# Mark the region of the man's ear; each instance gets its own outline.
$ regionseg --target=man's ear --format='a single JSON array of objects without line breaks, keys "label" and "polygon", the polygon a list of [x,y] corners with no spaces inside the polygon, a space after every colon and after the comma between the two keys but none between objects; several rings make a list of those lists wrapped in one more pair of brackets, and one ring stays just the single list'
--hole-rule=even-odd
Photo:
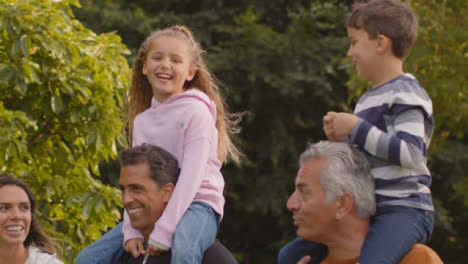
[{"label": "man's ear", "polygon": [[380,54],[384,54],[386,51],[391,50],[392,46],[392,42],[391,39],[386,36],[382,34],[378,34],[377,37],[377,53]]},{"label": "man's ear", "polygon": [[168,183],[163,186],[162,185],[160,192],[161,190],[162,198],[164,203],[167,204],[169,200],[172,195],[173,191],[175,187],[173,183]]},{"label": "man's ear", "polygon": [[335,216],[337,220],[339,220],[350,214],[354,207],[354,201],[352,195],[348,192],[344,192],[344,194],[336,200],[337,207],[336,214]]}]

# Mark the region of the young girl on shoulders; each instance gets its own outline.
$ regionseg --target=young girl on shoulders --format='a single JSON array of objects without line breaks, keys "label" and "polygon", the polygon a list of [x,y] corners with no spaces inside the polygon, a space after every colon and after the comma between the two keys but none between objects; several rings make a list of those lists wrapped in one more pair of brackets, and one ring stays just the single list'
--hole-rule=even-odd
[{"label": "young girl on shoulders", "polygon": [[134,208],[125,208],[124,221],[104,236],[79,254],[76,263],[112,263],[121,253],[123,231],[124,249],[135,257],[141,254],[157,255],[170,249],[172,255],[171,264],[200,263],[204,252],[215,240],[225,201],[223,196],[224,180],[220,171],[222,164],[229,158],[238,162],[240,153],[231,141],[230,134],[237,131],[236,122],[231,119],[223,102],[219,88],[204,61],[202,49],[189,30],[184,26],[172,26],[152,32],[141,45],[133,67],[132,85],[128,97],[128,105],[129,125],[133,147],[145,143],[159,146],[172,154],[177,160],[180,167],[179,177],[171,197],[161,216],[157,218],[150,236],[144,237],[141,232],[132,227],[131,221],[143,217],[147,210],[142,203]]},{"label": "young girl on shoulders", "polygon": [[[235,123],[230,120],[217,86],[202,57],[203,51],[189,30],[183,26],[173,26],[152,33],[141,45],[133,69],[133,81],[129,96],[129,121],[133,134],[133,146],[147,143],[160,146],[175,156],[179,163],[181,170],[174,192],[163,214],[156,223],[148,242],[148,250],[150,254],[171,248],[172,254],[172,263],[199,263],[205,250],[214,242],[220,218],[223,214],[224,199],[223,195],[224,181],[220,171],[222,163],[229,157],[237,161],[239,153],[230,138],[230,132],[235,130]],[[142,247],[142,239],[138,239],[139,235],[130,225],[127,216],[123,226],[125,250],[135,251]]]}]

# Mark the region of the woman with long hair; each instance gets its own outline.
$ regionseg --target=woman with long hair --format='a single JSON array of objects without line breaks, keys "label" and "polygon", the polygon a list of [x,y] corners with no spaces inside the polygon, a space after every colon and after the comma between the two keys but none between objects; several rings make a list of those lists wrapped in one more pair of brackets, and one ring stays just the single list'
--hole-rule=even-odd
[{"label": "woman with long hair", "polygon": [[56,256],[56,245],[45,235],[36,219],[36,213],[37,203],[35,197],[26,183],[8,174],[0,175],[0,263],[37,264],[63,264]]}]

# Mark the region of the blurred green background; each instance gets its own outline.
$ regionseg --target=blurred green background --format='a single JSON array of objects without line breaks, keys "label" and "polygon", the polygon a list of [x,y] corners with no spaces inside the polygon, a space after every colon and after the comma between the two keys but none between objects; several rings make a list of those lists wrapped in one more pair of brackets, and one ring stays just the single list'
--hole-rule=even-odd
[{"label": "blurred green background", "polygon": [[[78,252],[119,221],[121,213],[120,192],[115,188],[119,175],[118,152],[127,146],[124,103],[129,84],[130,68],[139,45],[152,30],[175,24],[183,24],[191,28],[207,53],[208,65],[222,84],[222,89],[232,112],[248,111],[241,124],[242,132],[234,139],[244,153],[241,165],[226,164],[222,171],[226,181],[226,207],[218,237],[234,254],[240,263],[249,264],[275,263],[278,249],[295,236],[290,213],[286,209],[286,200],[293,189],[298,157],[308,142],[325,139],[321,126],[322,115],[331,110],[350,111],[359,95],[369,87],[354,75],[350,62],[345,56],[348,44],[343,20],[353,1],[285,0],[230,1],[224,0],[132,0],[61,0],[1,0],[0,9],[0,171],[13,173],[25,179],[33,188],[39,199],[40,219],[48,233],[56,237],[63,248],[62,258],[71,263]],[[468,65],[468,2],[464,0],[407,0],[418,15],[420,27],[418,39],[405,65],[405,70],[415,75],[433,99],[436,129],[430,150],[430,168],[433,174],[432,188],[436,209],[436,225],[430,244],[446,263],[462,264],[468,256],[468,133],[468,90],[466,69]]]}]

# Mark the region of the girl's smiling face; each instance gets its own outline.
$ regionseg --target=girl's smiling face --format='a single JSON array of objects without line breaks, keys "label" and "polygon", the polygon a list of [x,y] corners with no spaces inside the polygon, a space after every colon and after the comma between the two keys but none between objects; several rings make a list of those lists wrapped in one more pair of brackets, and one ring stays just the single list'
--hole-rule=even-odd
[{"label": "girl's smiling face", "polygon": [[22,245],[26,238],[29,232],[31,221],[31,206],[30,201],[25,191],[21,188],[15,185],[6,185],[0,188],[0,244],[13,246],[16,245]]},{"label": "girl's smiling face", "polygon": [[183,92],[185,82],[192,80],[196,72],[196,70],[192,63],[193,58],[189,44],[184,40],[174,36],[162,36],[153,40],[147,54],[143,67],[143,73],[147,78],[152,87],[153,95],[159,102],[162,102],[174,95]]}]

